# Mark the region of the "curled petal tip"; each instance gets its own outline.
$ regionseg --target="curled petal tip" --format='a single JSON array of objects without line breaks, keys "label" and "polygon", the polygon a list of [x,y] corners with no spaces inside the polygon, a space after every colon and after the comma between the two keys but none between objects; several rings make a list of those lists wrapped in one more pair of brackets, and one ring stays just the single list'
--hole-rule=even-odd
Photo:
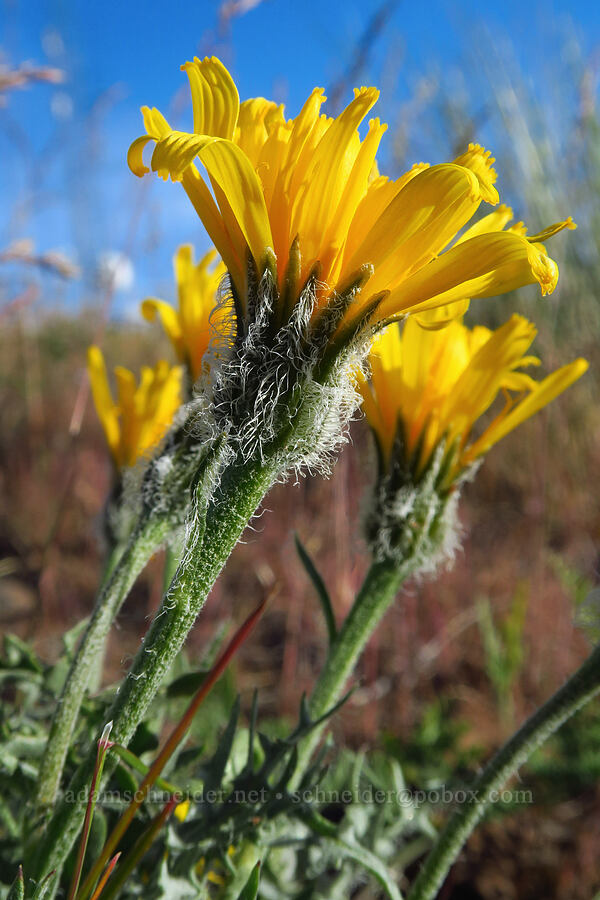
[{"label": "curled petal tip", "polygon": [[494,185],[498,175],[493,167],[495,158],[479,144],[470,143],[466,152],[457,157],[454,162],[471,170],[475,175],[479,183],[480,198],[492,205],[497,205],[499,201],[499,195]]},{"label": "curled petal tip", "polygon": [[127,162],[130,169],[137,177],[142,177],[151,170],[143,163],[143,151],[148,142],[154,139],[148,135],[144,135],[134,140],[129,149],[127,155]]},{"label": "curled petal tip", "polygon": [[555,261],[543,253],[540,253],[533,267],[533,272],[540,284],[542,295],[551,294],[556,287],[558,281],[559,273],[558,266]]}]

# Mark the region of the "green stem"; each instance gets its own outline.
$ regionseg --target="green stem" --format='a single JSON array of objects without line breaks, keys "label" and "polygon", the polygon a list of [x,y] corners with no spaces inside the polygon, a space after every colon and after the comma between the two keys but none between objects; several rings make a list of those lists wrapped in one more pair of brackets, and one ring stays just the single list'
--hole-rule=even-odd
[{"label": "green stem", "polygon": [[262,614],[265,605],[264,601],[246,620],[238,630],[208,674],[206,679],[198,690],[143,779],[128,807],[123,813],[109,836],[98,858],[91,868],[78,896],[78,900],[85,900],[92,891],[93,887],[111,856],[118,846],[151,788],[156,784],[164,768],[184,739],[200,706],[228,666],[232,658],[251,632]]},{"label": "green stem", "polygon": [[183,550],[183,536],[174,535],[173,542],[169,542],[165,549],[165,554],[163,574],[163,594],[166,594],[171,584],[176,573]]},{"label": "green stem", "polygon": [[[412,574],[414,563],[411,558],[400,565],[391,561],[373,562],[350,611],[330,649],[325,665],[315,686],[310,702],[311,715],[316,719],[323,715],[340,700],[345,685],[368,641],[397,595],[404,581]],[[300,775],[304,771],[326,723],[312,732],[300,748],[297,771]]]},{"label": "green stem", "polygon": [[153,519],[146,518],[139,523],[117,563],[113,557],[120,551],[114,552],[109,559],[107,573],[97,599],[94,611],[71,666],[53,718],[38,777],[37,812],[41,813],[56,801],[68,748],[70,744],[80,707],[89,684],[91,674],[104,651],[106,638],[116,615],[137,577],[165,537],[166,525]]},{"label": "green stem", "polygon": [[531,755],[541,745],[569,718],[600,691],[600,645],[567,681],[543,706],[539,708],[494,756],[466,792],[468,800],[454,811],[426,860],[408,896],[408,900],[433,900],[456,858],[490,803],[497,799],[497,793],[507,781]]},{"label": "green stem", "polygon": [[[267,461],[262,463],[232,464],[223,474],[220,486],[210,504],[206,516],[199,514],[193,516],[187,535],[184,555],[173,582],[151,626],[107,717],[113,724],[112,739],[117,743],[127,746],[185,640],[215,581],[256,508],[279,474],[275,466]],[[95,753],[91,751],[74,776],[67,792],[47,828],[45,838],[35,849],[35,860],[31,862],[40,876],[63,863],[81,827],[85,805],[78,797],[86,792],[93,769]],[[109,774],[116,761],[112,753],[107,760],[105,775]]]}]

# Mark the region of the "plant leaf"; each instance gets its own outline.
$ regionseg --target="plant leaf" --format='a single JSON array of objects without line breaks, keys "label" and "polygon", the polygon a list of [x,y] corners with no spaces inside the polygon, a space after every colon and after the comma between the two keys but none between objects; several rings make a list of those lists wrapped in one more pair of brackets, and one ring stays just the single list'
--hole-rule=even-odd
[{"label": "plant leaf", "polygon": [[258,861],[254,867],[246,884],[238,896],[237,900],[256,900],[260,882],[260,861]]},{"label": "plant leaf", "polygon": [[24,896],[25,892],[23,872],[22,866],[19,866],[18,873],[10,888],[7,896],[7,900],[24,900]]},{"label": "plant leaf", "polygon": [[330,597],[324,581],[307,551],[296,533],[294,537],[296,549],[301,562],[312,583],[320,602],[328,632],[329,644],[332,645],[337,637],[337,627]]},{"label": "plant leaf", "polygon": [[37,885],[32,900],[43,900],[49,892],[53,888],[55,879],[57,874],[56,870],[53,870]]},{"label": "plant leaf", "polygon": [[336,826],[314,811],[302,817],[306,825],[321,837],[345,857],[357,863],[374,877],[386,892],[390,900],[402,900],[402,895],[394,883],[386,866],[375,854],[358,843],[338,836]]},{"label": "plant leaf", "polygon": [[231,752],[236,731],[240,708],[240,697],[238,696],[233,707],[228,724],[220,740],[216,750],[213,756],[206,765],[202,767],[202,774],[204,777],[204,791],[218,790],[221,785],[225,771]]},{"label": "plant leaf", "polygon": [[205,681],[211,669],[207,668],[200,670],[186,673],[180,676],[168,685],[166,692],[167,698],[184,697],[189,697],[197,691]]}]

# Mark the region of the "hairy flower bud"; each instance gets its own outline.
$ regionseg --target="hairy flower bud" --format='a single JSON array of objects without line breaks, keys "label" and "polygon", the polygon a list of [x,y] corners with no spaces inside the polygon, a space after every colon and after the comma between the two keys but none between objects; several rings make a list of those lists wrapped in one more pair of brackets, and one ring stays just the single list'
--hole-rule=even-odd
[{"label": "hairy flower bud", "polygon": [[[403,559],[417,552],[422,558],[421,570],[434,568],[442,558],[450,556],[458,543],[455,512],[460,485],[473,474],[483,455],[505,435],[550,402],[587,370],[586,360],[577,359],[538,382],[520,369],[539,364],[538,358],[526,354],[536,334],[535,326],[517,314],[495,331],[480,327],[469,329],[457,320],[438,330],[425,330],[412,318],[402,328],[392,324],[375,342],[370,355],[371,378],[359,377],[364,410],[375,437],[379,458],[379,476],[367,522],[368,538],[375,557]],[[476,423],[502,393],[506,403],[476,439],[472,434]]]}]

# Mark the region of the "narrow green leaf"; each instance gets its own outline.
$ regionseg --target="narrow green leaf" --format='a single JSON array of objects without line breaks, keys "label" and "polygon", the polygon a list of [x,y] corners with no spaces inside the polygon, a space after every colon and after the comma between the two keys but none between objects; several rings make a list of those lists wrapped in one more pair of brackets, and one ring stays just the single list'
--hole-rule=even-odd
[{"label": "narrow green leaf", "polygon": [[228,724],[220,740],[213,756],[203,769],[204,781],[204,788],[205,792],[212,790],[219,790],[231,752],[236,731],[240,708],[240,698],[238,694],[232,710]]},{"label": "narrow green leaf", "polygon": [[0,682],[6,680],[23,681],[27,681],[28,685],[35,684],[42,684],[44,680],[42,674],[23,668],[8,668],[6,669],[0,668]]},{"label": "narrow green leaf", "polygon": [[297,747],[294,746],[285,765],[283,772],[275,784],[273,789],[276,795],[284,792],[295,771],[297,766],[298,752]]},{"label": "narrow green leaf", "polygon": [[2,661],[2,667],[13,668],[24,668],[37,673],[43,672],[43,666],[37,658],[34,651],[29,645],[14,634],[5,634],[3,640],[4,659]]},{"label": "narrow green leaf", "polygon": [[260,882],[260,860],[254,867],[246,884],[238,896],[237,900],[256,900]]},{"label": "narrow green leaf", "polygon": [[254,772],[254,753],[256,733],[256,726],[258,710],[258,692],[255,688],[253,695],[252,704],[248,734],[248,753],[246,767],[249,772]]},{"label": "narrow green leaf", "polygon": [[22,866],[19,866],[18,873],[10,888],[7,896],[7,900],[24,900],[24,896],[25,892],[23,872]]},{"label": "narrow green leaf", "polygon": [[57,874],[55,869],[53,870],[37,885],[32,900],[43,900],[53,888],[55,879]]},{"label": "narrow green leaf", "polygon": [[330,838],[328,842],[330,843],[347,858],[358,864],[366,871],[373,876],[391,900],[403,900],[402,895],[384,864],[375,854],[358,844],[348,842],[340,838]]},{"label": "narrow green leaf", "polygon": [[87,626],[89,621],[89,617],[86,617],[64,634],[62,639],[65,653],[70,662],[73,658],[74,654],[77,645]]},{"label": "narrow green leaf", "polygon": [[209,673],[210,668],[200,670],[183,674],[170,683],[165,691],[168,698],[183,697],[188,697],[195,693],[201,686]]},{"label": "narrow green leaf", "polygon": [[297,534],[294,535],[296,549],[300,559],[314,587],[321,605],[328,632],[329,644],[332,645],[337,637],[337,628],[334,614],[329,594],[323,579]]},{"label": "narrow green leaf", "polygon": [[358,843],[340,838],[337,833],[337,827],[315,811],[312,811],[301,818],[309,828],[333,846],[345,857],[357,863],[374,877],[386,892],[390,900],[402,900],[402,895],[392,879],[384,863],[374,854]]},{"label": "narrow green leaf", "polygon": [[[150,767],[147,765],[128,749],[118,744],[113,744],[112,749],[119,757],[136,771],[144,776],[148,774]],[[183,796],[185,792],[179,789],[171,783],[161,777],[157,777],[155,783],[160,789],[169,793]]]},{"label": "narrow green leaf", "polygon": [[19,838],[20,834],[20,827],[9,806],[2,796],[0,796],[0,824],[2,824],[6,830],[7,834],[12,838]]},{"label": "narrow green leaf", "polygon": [[[148,851],[172,813],[177,804],[177,798],[171,798],[165,805],[161,811],[141,834],[128,854],[119,866],[102,894],[103,900],[114,900],[119,894],[121,889],[140,861]],[[121,854],[117,854],[109,863],[106,871],[107,881]]]},{"label": "narrow green leaf", "polygon": [[312,719],[306,729],[305,728],[299,736],[303,736],[304,731],[312,731],[318,727],[321,724],[333,716],[337,711],[343,707],[355,691],[355,687],[352,687],[341,699],[316,719]]},{"label": "narrow green leaf", "polygon": [[129,750],[139,757],[150,751],[154,751],[159,745],[158,737],[154,729],[150,727],[149,723],[145,722],[141,722],[138,726],[128,746]]},{"label": "narrow green leaf", "polygon": [[97,787],[101,782],[102,773],[107,752],[112,745],[109,738],[113,725],[112,721],[106,724],[97,745],[98,749],[95,768],[90,786],[90,790],[75,868],[69,889],[68,900],[72,900],[76,897],[80,882],[88,843],[97,800]]}]

